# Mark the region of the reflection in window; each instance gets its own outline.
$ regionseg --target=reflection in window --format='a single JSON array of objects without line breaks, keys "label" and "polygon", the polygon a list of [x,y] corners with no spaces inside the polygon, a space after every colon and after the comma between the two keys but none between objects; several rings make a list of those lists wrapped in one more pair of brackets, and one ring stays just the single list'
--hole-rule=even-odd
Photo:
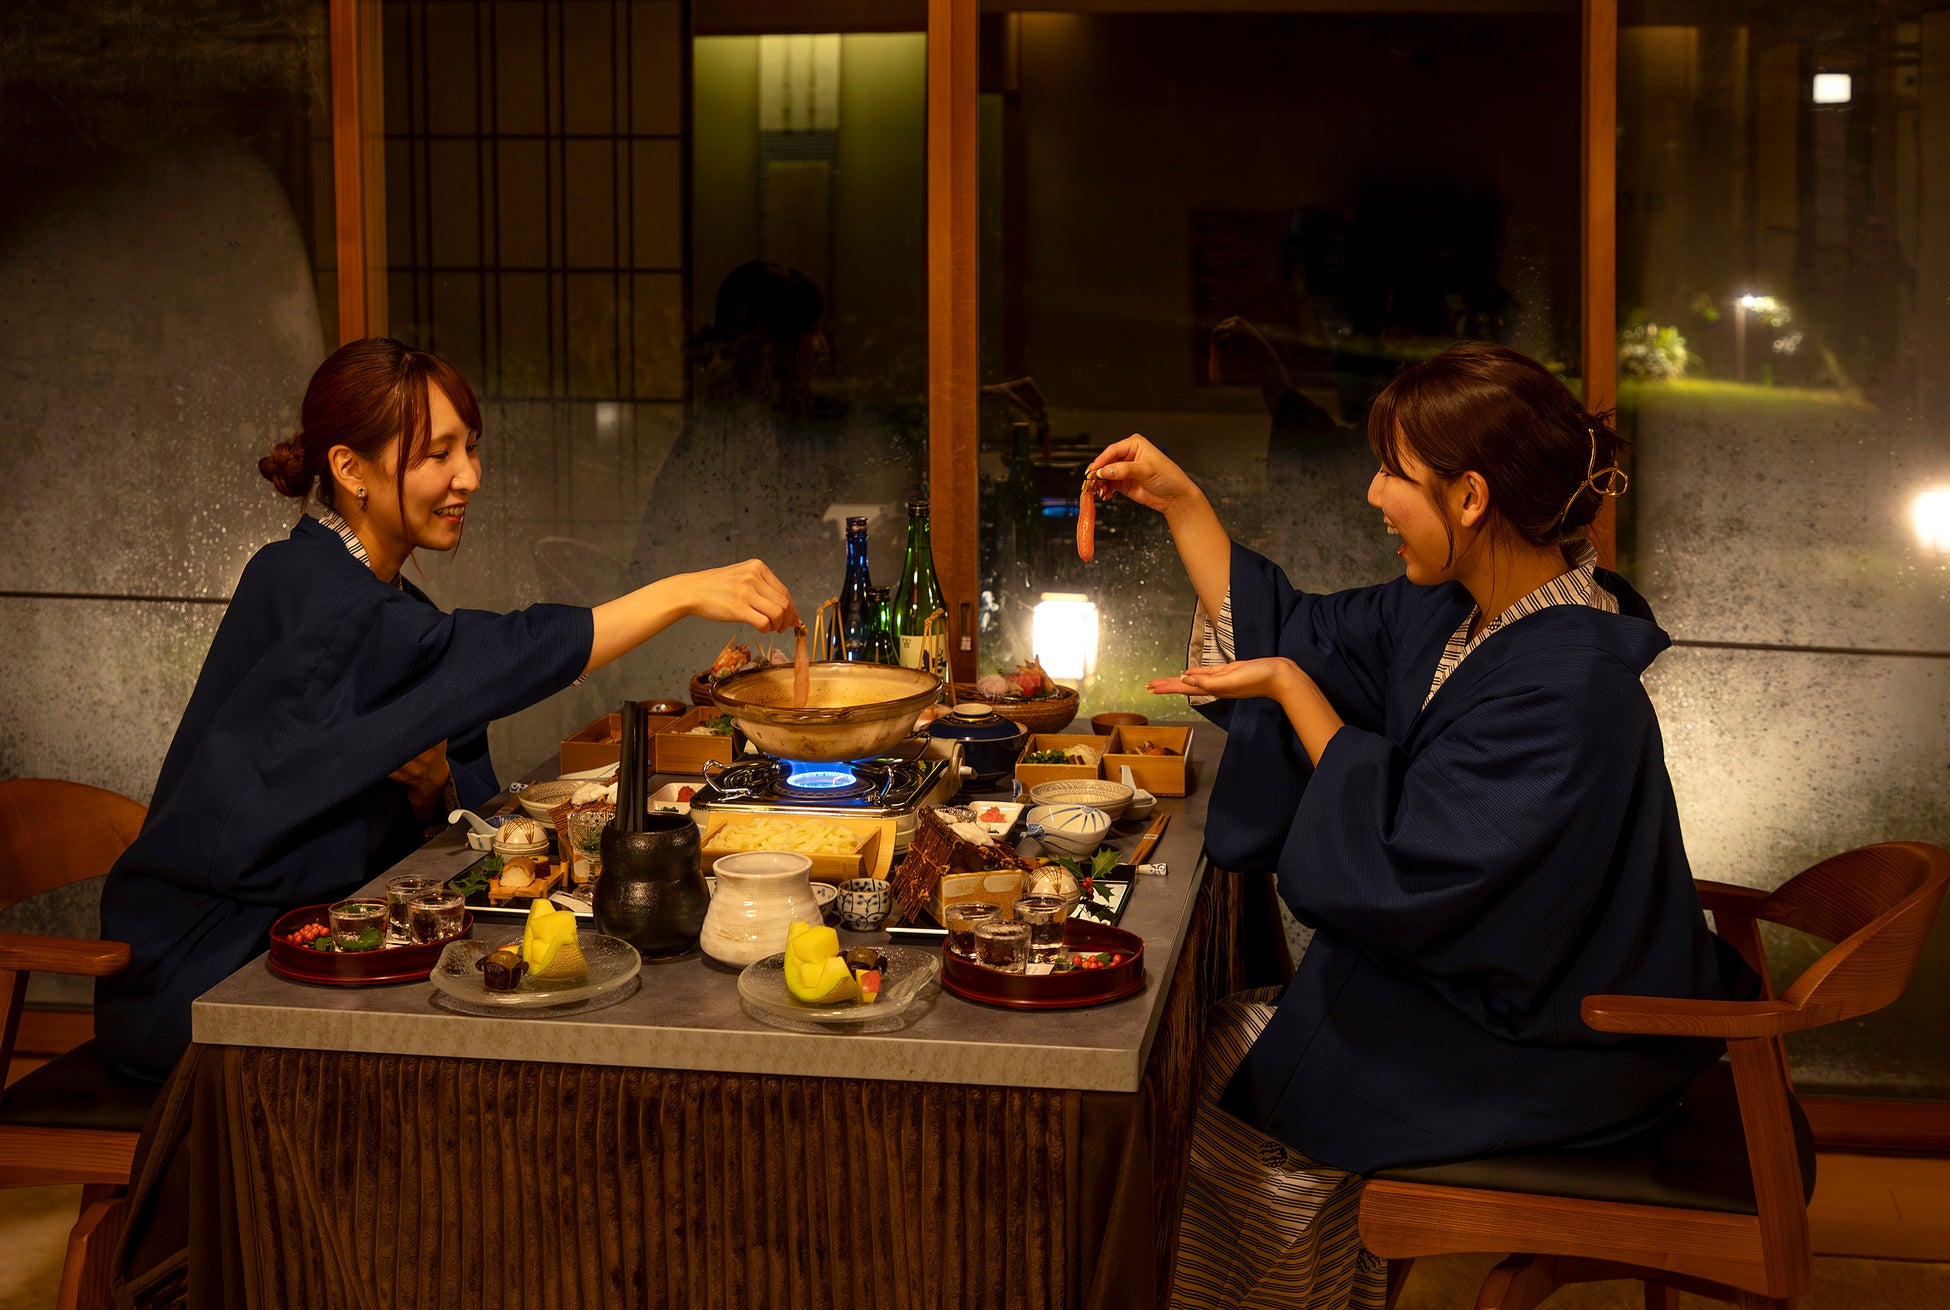
[{"label": "reflection in window", "polygon": [[[1696,873],[1769,886],[1819,858],[1869,841],[1950,835],[1944,725],[1950,702],[1950,558],[1939,552],[1931,499],[1950,479],[1941,360],[1950,335],[1944,128],[1925,111],[1950,93],[1950,13],[1873,0],[1817,6],[1624,5],[1619,49],[1618,280],[1621,429],[1637,441],[1632,493],[1620,501],[1620,566],[1644,592],[1677,644],[1649,673]],[[1943,988],[1912,985],[1902,1002],[1865,1022],[1804,1035],[1789,1046],[1800,1090],[1950,1098]],[[1780,940],[1769,948],[1788,975],[1815,955],[1813,944]],[[1927,953],[1917,980],[1944,973],[1944,950]]]},{"label": "reflection in window", "polygon": [[[486,476],[466,550],[428,565],[442,578],[441,601],[503,608],[528,599],[596,603],[664,575],[764,557],[791,589],[807,617],[840,587],[844,517],[869,514],[876,580],[890,583],[898,565],[906,499],[925,490],[925,32],[856,30],[884,6],[802,3],[762,17],[796,30],[750,30],[750,7],[636,0],[389,0],[385,7],[388,254],[391,331],[452,358],[483,393]],[[716,625],[683,623],[580,688],[523,717],[527,758],[626,695],[680,695],[734,632]]]},{"label": "reflection in window", "polygon": [[984,666],[1009,666],[1033,652],[1033,614],[1047,592],[1084,595],[1099,608],[1102,630],[1094,677],[1084,679],[1085,709],[1149,709],[1145,680],[1182,667],[1192,595],[1159,516],[1122,502],[1104,509],[1096,564],[1081,565],[1073,546],[1080,469],[1108,442],[1139,431],[1169,449],[1211,495],[1231,533],[1318,590],[1383,580],[1399,567],[1364,496],[1374,465],[1363,430],[1370,400],[1400,367],[1464,336],[1498,339],[1565,370],[1577,360],[1579,43],[1576,13],[1555,15],[1015,14],[985,18],[981,110]]}]

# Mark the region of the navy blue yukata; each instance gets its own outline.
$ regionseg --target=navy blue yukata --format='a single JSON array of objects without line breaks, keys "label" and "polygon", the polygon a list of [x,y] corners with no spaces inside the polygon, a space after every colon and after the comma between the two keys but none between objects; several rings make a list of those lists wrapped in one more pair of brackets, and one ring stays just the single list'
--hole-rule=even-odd
[{"label": "navy blue yukata", "polygon": [[266,949],[269,926],[289,908],[340,899],[409,853],[423,838],[404,789],[387,775],[444,739],[461,804],[479,806],[499,790],[488,752],[485,725],[570,685],[586,666],[594,633],[590,610],[543,604],[505,615],[465,610],[444,614],[410,583],[396,589],[351,555],[337,533],[307,516],[286,540],[264,546],[245,567],[162,767],[143,830],[107,876],[101,902],[102,935],[133,947],[129,969],[97,981],[96,1034],[107,1057],[130,1075],[164,1078],[190,1041],[192,1000]]},{"label": "navy blue yukata", "polygon": [[1202,711],[1230,734],[1214,786],[1206,843],[1214,862],[1230,869],[1276,869],[1282,898],[1316,933],[1274,1015],[1221,1097],[1225,1109],[1319,1162],[1353,1172],[1545,1147],[1596,1144],[1644,1127],[1677,1104],[1689,1080],[1724,1051],[1717,1041],[1612,1036],[1589,1029],[1578,1016],[1584,996],[1609,993],[1722,998],[1752,994],[1754,976],[1707,930],[1683,846],[1658,723],[1639,676],[1669,641],[1640,596],[1613,574],[1596,575],[1621,612],[1554,604],[1492,633],[1422,706],[1446,641],[1474,608],[1463,586],[1394,583],[1322,596],[1298,592],[1268,560],[1234,546],[1230,598],[1235,658],[1286,655],[1314,679],[1345,722],[1313,768],[1283,712],[1269,699],[1213,702]]}]

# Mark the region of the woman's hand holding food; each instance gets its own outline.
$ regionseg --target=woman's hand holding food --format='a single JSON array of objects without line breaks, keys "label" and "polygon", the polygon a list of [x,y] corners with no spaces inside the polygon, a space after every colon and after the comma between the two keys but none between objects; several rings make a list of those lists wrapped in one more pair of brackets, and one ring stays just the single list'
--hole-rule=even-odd
[{"label": "woman's hand holding food", "polygon": [[1178,502],[1189,497],[1204,502],[1203,494],[1185,473],[1145,437],[1135,434],[1108,447],[1095,458],[1085,471],[1086,482],[1095,482],[1102,495],[1121,494],[1149,508],[1169,514]]},{"label": "woman's hand holding food", "polygon": [[1116,493],[1165,515],[1179,554],[1197,594],[1209,615],[1219,614],[1230,585],[1231,542],[1205,495],[1180,467],[1143,436],[1135,434],[1104,449],[1086,470],[1085,497]]},{"label": "woman's hand holding food", "polygon": [[685,616],[696,616],[720,622],[748,625],[762,632],[781,632],[801,622],[786,587],[761,560],[753,559],[719,568],[667,577],[595,608],[592,612],[592,645],[585,673],[598,669]]},{"label": "woman's hand holding food", "polygon": [[733,565],[676,576],[667,580],[682,587],[687,597],[687,613],[715,621],[746,624],[762,632],[783,632],[801,623],[787,588],[761,560],[751,559]]},{"label": "woman's hand holding food", "polygon": [[1155,694],[1176,694],[1234,699],[1270,698],[1281,706],[1315,765],[1334,734],[1345,725],[1314,680],[1292,661],[1277,655],[1188,670],[1183,675],[1152,680],[1147,688]]}]

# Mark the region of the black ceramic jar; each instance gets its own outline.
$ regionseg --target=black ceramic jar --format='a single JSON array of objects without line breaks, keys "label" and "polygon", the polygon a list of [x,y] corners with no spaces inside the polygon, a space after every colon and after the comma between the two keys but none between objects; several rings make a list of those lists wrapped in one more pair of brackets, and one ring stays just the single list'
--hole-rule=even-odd
[{"label": "black ceramic jar", "polygon": [[933,721],[928,728],[929,736],[963,742],[963,761],[972,771],[967,784],[978,788],[994,784],[1011,773],[1028,738],[1028,728],[999,714],[990,705],[970,702],[957,705],[950,714]]},{"label": "black ceramic jar", "polygon": [[619,832],[613,824],[603,830],[601,839],[602,865],[597,881],[593,910],[597,931],[630,942],[646,960],[681,955],[697,946],[710,895],[699,868],[699,839],[695,824],[687,814],[652,814],[643,819],[643,832]]}]

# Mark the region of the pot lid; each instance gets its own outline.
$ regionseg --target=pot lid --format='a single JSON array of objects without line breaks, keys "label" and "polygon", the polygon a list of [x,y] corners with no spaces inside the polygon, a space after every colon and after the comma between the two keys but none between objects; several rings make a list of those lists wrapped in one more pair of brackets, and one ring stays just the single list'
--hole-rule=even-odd
[{"label": "pot lid", "polygon": [[933,721],[929,726],[930,735],[971,741],[1008,739],[1027,732],[1021,725],[1004,717],[987,704],[978,702],[964,702],[955,706],[950,714]]}]

